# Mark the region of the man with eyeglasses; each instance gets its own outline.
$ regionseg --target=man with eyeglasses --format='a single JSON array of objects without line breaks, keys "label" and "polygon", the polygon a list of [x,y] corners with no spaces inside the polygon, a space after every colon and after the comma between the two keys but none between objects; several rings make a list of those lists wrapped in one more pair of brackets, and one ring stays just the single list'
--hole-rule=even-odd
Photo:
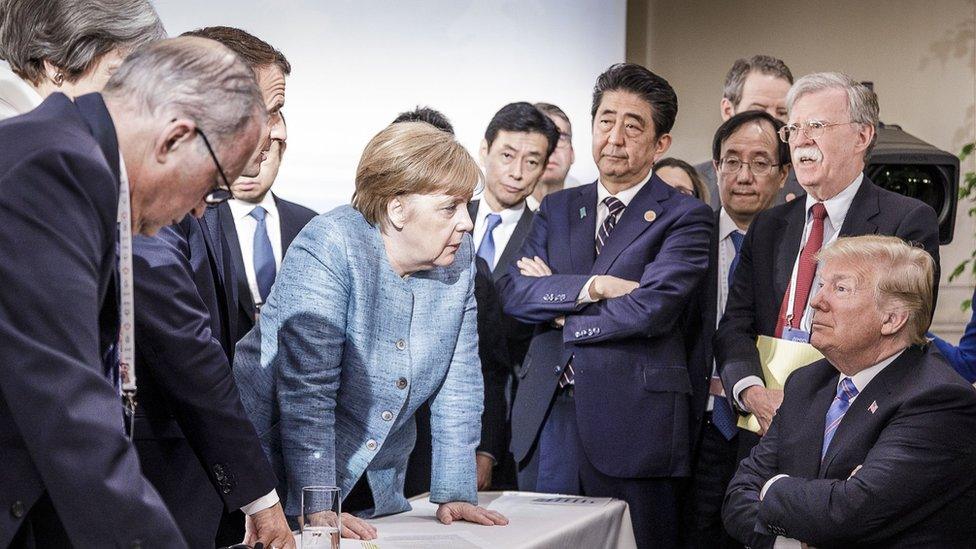
[{"label": "man with eyeglasses", "polygon": [[738,264],[738,255],[749,226],[758,214],[772,206],[790,171],[789,147],[778,138],[777,131],[785,124],[764,111],[753,110],[736,114],[723,123],[715,133],[712,149],[713,165],[720,180],[721,208],[715,214],[715,224],[711,239],[709,270],[698,301],[699,310],[694,315],[701,320],[696,327],[699,331],[687,338],[695,343],[691,363],[695,388],[694,412],[699,428],[696,437],[698,451],[694,465],[691,494],[692,512],[687,514],[693,547],[741,547],[725,531],[722,524],[721,508],[725,490],[740,459],[738,449],[743,440],[747,449],[755,444],[755,434],[736,428],[736,415],[727,399],[714,360],[712,338],[727,301],[732,280]]},{"label": "man with eyeglasses", "polygon": [[[207,207],[200,218],[188,216],[152,236],[134,239],[136,365],[146,374],[140,377],[139,400],[135,418],[134,438],[144,473],[159,492],[191,547],[215,546],[225,509],[245,513],[253,526],[249,541],[290,548],[294,543],[275,489],[277,481],[253,426],[243,409],[231,368],[237,336],[237,287],[229,247],[220,225],[218,206],[233,197],[231,183],[238,176],[257,176],[273,140],[285,138],[279,110],[284,101],[284,76],[259,73],[245,48],[255,43],[272,52],[277,50],[238,29],[216,27],[187,34],[228,48],[243,62],[260,91],[263,113],[260,141],[243,170],[224,171],[225,162],[202,121],[196,129],[197,146],[209,154],[212,189],[206,199]],[[245,535],[241,526],[231,540],[220,540],[224,545],[241,542]],[[208,109],[219,110],[220,104],[212,104]]]},{"label": "man with eyeglasses", "polygon": [[745,236],[725,311],[714,338],[714,350],[721,377],[731,405],[740,413],[754,412],[764,434],[783,398],[783,391],[766,389],[755,342],[758,335],[809,342],[812,311],[809,305],[818,277],[814,256],[819,249],[840,237],[868,234],[892,235],[921,245],[935,258],[938,281],[938,223],[934,210],[923,202],[876,187],[863,173],[865,161],[873,146],[878,118],[878,102],[873,91],[841,73],[815,73],[797,80],[786,97],[790,123],[778,130],[781,140],[789,144],[793,168],[807,195],[804,199],[777,206],[757,216]]}]

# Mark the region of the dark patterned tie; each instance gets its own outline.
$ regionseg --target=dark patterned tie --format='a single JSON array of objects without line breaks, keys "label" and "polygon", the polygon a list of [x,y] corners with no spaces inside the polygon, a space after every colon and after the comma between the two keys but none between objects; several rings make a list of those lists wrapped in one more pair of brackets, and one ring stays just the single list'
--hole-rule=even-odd
[{"label": "dark patterned tie", "polygon": [[[727,440],[731,440],[737,433],[737,428],[735,416],[727,399],[721,396],[714,395],[712,419],[713,424],[725,438]],[[729,236],[734,248],[735,254],[730,266],[728,276],[728,285],[731,291],[734,273],[739,261],[739,254],[742,244],[744,238],[743,234],[737,231],[732,231]]]},{"label": "dark patterned tie", "polygon": [[621,213],[622,213],[626,206],[618,199],[612,196],[608,196],[603,200],[603,204],[607,206],[609,214],[602,224],[598,232],[595,244],[596,254],[599,255],[602,249],[608,241],[613,231]]}]

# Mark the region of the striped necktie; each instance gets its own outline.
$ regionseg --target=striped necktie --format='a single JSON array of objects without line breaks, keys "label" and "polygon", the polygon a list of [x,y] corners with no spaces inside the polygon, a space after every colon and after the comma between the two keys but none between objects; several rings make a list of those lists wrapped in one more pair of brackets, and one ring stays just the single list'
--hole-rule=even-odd
[{"label": "striped necktie", "polygon": [[822,452],[822,461],[825,456],[834,435],[840,423],[850,406],[850,402],[858,395],[858,391],[851,378],[845,377],[838,386],[836,395],[830,406],[826,415]]}]

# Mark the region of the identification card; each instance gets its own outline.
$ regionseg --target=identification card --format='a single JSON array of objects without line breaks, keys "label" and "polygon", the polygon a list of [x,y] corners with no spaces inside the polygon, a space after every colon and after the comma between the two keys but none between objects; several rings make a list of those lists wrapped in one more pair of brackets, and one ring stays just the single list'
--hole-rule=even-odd
[{"label": "identification card", "polygon": [[795,329],[787,326],[783,330],[782,335],[782,339],[789,341],[804,343],[809,343],[810,339],[810,333],[799,329]]}]

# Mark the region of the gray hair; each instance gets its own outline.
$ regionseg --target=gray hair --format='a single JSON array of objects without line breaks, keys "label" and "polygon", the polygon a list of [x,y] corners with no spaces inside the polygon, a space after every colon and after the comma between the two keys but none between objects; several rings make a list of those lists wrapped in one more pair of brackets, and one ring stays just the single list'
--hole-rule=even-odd
[{"label": "gray hair", "polygon": [[[788,111],[792,111],[794,103],[803,95],[824,90],[835,89],[843,90],[847,93],[848,101],[848,111],[851,122],[867,125],[876,128],[879,122],[879,106],[876,94],[869,88],[845,74],[837,72],[823,72],[806,75],[802,77],[793,84],[788,93],[786,99]],[[866,159],[875,145],[877,133],[863,155]]]},{"label": "gray hair", "polygon": [[784,79],[792,85],[794,81],[793,75],[787,65],[780,59],[766,55],[754,55],[749,58],[741,58],[736,60],[726,76],[723,92],[723,97],[728,100],[734,107],[738,106],[742,99],[744,85],[748,75],[754,71]]},{"label": "gray hair", "polygon": [[240,132],[254,122],[264,125],[267,115],[263,98],[252,72],[240,58],[226,47],[212,40],[194,37],[181,37],[159,41],[141,49],[128,56],[106,85],[102,93],[109,100],[115,100],[156,118],[190,118],[205,133],[215,148],[222,148],[232,143]]},{"label": "gray hair", "polygon": [[118,48],[130,50],[167,36],[164,27],[149,0],[0,0],[0,56],[8,62],[15,73],[35,86],[45,78],[44,62],[47,61],[62,71],[66,80],[71,83],[83,76],[100,57]]}]

